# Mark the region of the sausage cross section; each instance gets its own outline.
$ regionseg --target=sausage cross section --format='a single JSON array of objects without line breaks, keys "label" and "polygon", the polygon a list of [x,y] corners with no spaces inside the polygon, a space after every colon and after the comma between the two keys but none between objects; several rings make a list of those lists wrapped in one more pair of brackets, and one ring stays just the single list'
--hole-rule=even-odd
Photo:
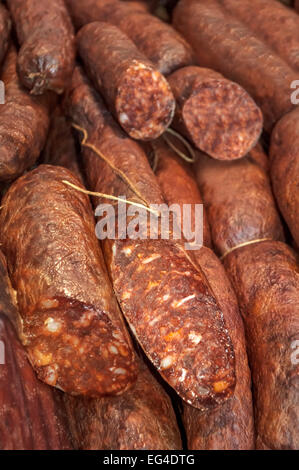
[{"label": "sausage cross section", "polygon": [[127,389],[136,380],[136,369],[135,356],[116,301],[95,233],[93,213],[87,195],[77,192],[70,192],[63,181],[77,185],[81,184],[69,171],[60,167],[41,165],[36,169],[17,180],[10,188],[2,201],[1,222],[2,231],[1,238],[14,288],[16,289],[20,311],[20,336],[27,350],[29,358],[40,379],[71,394],[79,395],[100,396],[119,393]]},{"label": "sausage cross section", "polygon": [[137,49],[133,42],[128,38],[115,26],[104,23],[94,22],[83,27],[77,35],[77,42],[79,53],[95,86],[102,94],[111,110],[124,130],[133,138],[143,140],[151,140],[159,137],[170,124],[174,114],[175,102],[169,86],[166,80],[143,55]]},{"label": "sausage cross section", "polygon": [[197,148],[217,159],[230,160],[241,158],[255,145],[262,131],[263,121],[262,113],[248,93],[236,83],[226,79],[218,73],[212,70],[194,66],[188,66],[180,69],[169,76],[168,80],[177,103],[174,122],[172,126],[191,140]]}]

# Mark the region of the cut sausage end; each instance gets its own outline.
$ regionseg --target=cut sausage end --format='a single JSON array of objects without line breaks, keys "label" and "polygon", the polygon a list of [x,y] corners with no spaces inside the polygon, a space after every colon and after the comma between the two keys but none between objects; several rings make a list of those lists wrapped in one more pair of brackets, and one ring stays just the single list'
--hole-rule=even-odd
[{"label": "cut sausage end", "polygon": [[111,323],[106,314],[80,302],[60,297],[42,299],[24,321],[23,326],[30,360],[40,379],[49,385],[56,387],[74,395],[85,395],[97,397],[119,394],[129,388],[136,379],[136,366],[129,346],[120,331],[111,329]]},{"label": "cut sausage end", "polygon": [[238,159],[246,155],[252,148],[258,140],[262,131],[263,121],[261,112],[255,103],[243,88],[234,83],[227,80],[210,79],[207,81],[202,81],[194,86],[194,91],[189,99],[185,103],[182,110],[183,120],[190,138],[196,146],[196,147],[205,152],[215,159],[224,160],[231,160]]},{"label": "cut sausage end", "polygon": [[170,124],[174,115],[175,105],[175,101],[169,86],[165,78],[158,72],[140,62],[135,62],[137,63],[129,67],[119,87],[116,102],[116,111],[119,122],[123,128],[132,138],[140,140],[152,140],[158,138],[166,129]]}]

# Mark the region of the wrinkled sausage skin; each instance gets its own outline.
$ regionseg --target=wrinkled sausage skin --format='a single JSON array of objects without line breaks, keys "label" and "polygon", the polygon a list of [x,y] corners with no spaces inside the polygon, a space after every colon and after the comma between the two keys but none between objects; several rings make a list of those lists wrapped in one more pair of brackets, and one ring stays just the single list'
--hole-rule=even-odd
[{"label": "wrinkled sausage skin", "polygon": [[73,70],[75,59],[75,41],[72,23],[63,0],[51,0],[50,2],[46,0],[6,0],[16,29],[19,42],[21,46],[18,57],[18,70],[21,81],[32,93],[37,95],[42,94],[47,90],[51,90],[59,94],[63,92],[71,76]]},{"label": "wrinkled sausage skin", "polygon": [[126,390],[136,380],[136,366],[131,343],[115,299],[95,233],[93,214],[87,196],[66,186],[62,181],[66,180],[80,187],[80,182],[65,168],[41,165],[36,169],[20,178],[12,185],[2,201],[1,222],[2,231],[1,238],[2,246],[7,258],[11,277],[17,294],[21,320],[20,336],[27,350],[29,358],[40,379],[69,393],[76,395],[100,396],[119,393]]}]

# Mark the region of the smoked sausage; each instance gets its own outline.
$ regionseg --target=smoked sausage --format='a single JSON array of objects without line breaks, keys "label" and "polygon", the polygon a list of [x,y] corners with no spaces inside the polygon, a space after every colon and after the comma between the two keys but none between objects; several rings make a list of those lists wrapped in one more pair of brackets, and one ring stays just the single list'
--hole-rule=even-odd
[{"label": "smoked sausage", "polygon": [[178,450],[182,448],[181,438],[170,398],[153,376],[146,365],[140,359],[140,371],[135,386],[120,396],[114,397],[106,397],[102,399],[74,397],[64,394],[63,398],[66,409],[71,432],[75,448],[83,450]]},{"label": "smoked sausage", "polygon": [[[254,430],[250,375],[247,358],[243,323],[240,315],[236,296],[222,264],[213,252],[206,245],[196,251],[196,259],[207,278],[219,303],[225,319],[227,327],[233,343],[236,361],[236,387],[233,397],[226,401],[222,406],[215,409],[202,411],[194,408],[189,405],[184,405],[184,412],[183,416],[189,449],[195,450],[254,449]],[[155,151],[158,152],[157,177],[168,204],[197,204],[201,202],[201,197],[194,178],[187,163],[175,155],[173,151],[164,144],[161,139],[155,143]]]},{"label": "smoked sausage", "polygon": [[131,40],[116,27],[107,23],[94,22],[83,27],[77,35],[78,51],[96,88],[100,91],[123,129],[133,138],[143,140],[151,140],[160,136],[169,125],[173,117],[175,105],[174,99],[167,81],[137,49]]},{"label": "smoked sausage", "polygon": [[299,245],[299,217],[298,213],[299,195],[298,189],[299,181],[299,157],[298,153],[299,137],[299,110],[298,108],[293,111],[282,118],[275,127],[271,136],[270,153],[271,178],[276,199],[278,205],[298,247]]},{"label": "smoked sausage", "polygon": [[0,3],[0,64],[1,64],[4,58],[8,48],[9,44],[9,39],[11,28],[11,20],[8,12],[2,3],[1,5]]},{"label": "smoked sausage", "polygon": [[64,180],[76,185],[81,184],[67,169],[47,165],[42,165],[14,182],[3,199],[0,219],[2,248],[7,257],[9,270],[13,285],[17,292],[21,326],[19,334],[27,350],[30,361],[41,380],[66,392],[77,395],[100,396],[119,393],[126,390],[136,380],[136,364],[130,340],[113,293],[104,262],[95,233],[94,219],[88,197],[80,192],[71,190],[64,184]]},{"label": "smoked sausage", "polygon": [[72,448],[66,422],[64,418],[64,407],[60,405],[56,395],[60,392],[55,391],[38,380],[34,373],[32,368],[28,361],[25,351],[18,339],[12,323],[17,323],[18,314],[15,299],[15,295],[8,277],[6,261],[1,251],[0,254],[0,450],[60,450]]},{"label": "smoked sausage", "polygon": [[50,2],[46,0],[6,0],[16,29],[18,40],[21,46],[18,57],[18,70],[21,81],[33,94],[37,95],[42,94],[47,90],[51,90],[59,94],[63,92],[71,76],[74,65],[75,57],[75,41],[72,23],[63,0],[51,0]]},{"label": "smoked sausage", "polygon": [[45,143],[50,121],[49,115],[56,98],[50,92],[42,96],[35,97],[31,95],[23,88],[18,77],[16,69],[17,61],[17,54],[14,46],[11,46],[7,54],[4,64],[1,78],[5,86],[5,104],[0,105],[0,173],[0,181],[8,182],[14,179],[35,163],[40,154]]},{"label": "smoked sausage", "polygon": [[89,0],[83,3],[76,0],[66,0],[75,24],[78,27],[94,21],[104,21],[115,25],[134,42],[136,46],[154,65],[161,73],[166,75],[184,66],[192,64],[193,60],[193,53],[190,47],[183,37],[168,24],[138,6],[131,4],[137,2],[122,2],[114,0]]},{"label": "smoked sausage", "polygon": [[253,35],[251,31],[238,20],[230,15],[214,0],[205,1],[199,0],[180,0],[174,11],[173,18],[173,23],[175,27],[189,42],[193,48],[198,65],[216,70],[245,88],[254,99],[263,112],[265,129],[270,132],[275,124],[280,118],[294,107],[290,100],[292,82],[297,79],[296,73],[264,43]]},{"label": "smoked sausage", "polygon": [[299,447],[297,427],[299,414],[298,397],[298,364],[292,362],[293,346],[298,339],[299,331],[298,265],[294,253],[282,242],[284,235],[267,176],[259,165],[249,158],[227,163],[215,161],[201,154],[197,166],[198,181],[206,204],[214,244],[223,261],[236,292],[245,327],[250,368],[252,373],[256,435],[256,444],[258,449],[295,449]]},{"label": "smoked sausage", "polygon": [[212,157],[218,159],[231,160],[243,157],[256,143],[261,133],[263,125],[262,113],[245,90],[237,84],[226,79],[218,73],[212,70],[193,66],[189,66],[180,69],[169,76],[168,80],[177,103],[173,127],[191,140],[196,147],[207,153]]},{"label": "smoked sausage", "polygon": [[240,1],[232,0],[218,0],[219,3],[230,13],[244,23],[253,33],[267,44],[283,59],[295,70],[299,72],[299,19],[297,14],[292,9],[287,7],[276,0],[244,0]]}]

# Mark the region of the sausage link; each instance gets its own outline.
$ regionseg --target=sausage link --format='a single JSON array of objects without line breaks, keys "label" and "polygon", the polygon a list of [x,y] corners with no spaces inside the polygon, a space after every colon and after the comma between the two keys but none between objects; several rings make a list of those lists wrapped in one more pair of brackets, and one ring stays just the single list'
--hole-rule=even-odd
[{"label": "sausage link", "polygon": [[225,76],[238,83],[248,91],[262,110],[264,115],[264,125],[267,131],[271,131],[273,126],[280,118],[294,107],[291,101],[291,83],[297,78],[295,72],[278,56],[270,48],[257,38],[253,34],[246,26],[230,15],[214,0],[205,1],[199,0],[180,0],[174,11],[173,22],[175,27],[189,42],[194,49],[197,63],[202,66],[217,70]]},{"label": "sausage link", "polygon": [[[123,312],[133,332],[146,354],[164,378],[184,400],[196,407],[210,407],[222,402],[232,394],[235,383],[233,348],[222,315],[208,283],[200,269],[193,264],[181,245],[174,240],[156,239],[137,239],[117,237],[103,241],[106,260],[115,291]],[[136,193],[143,204],[165,204],[157,182],[143,151],[137,143],[126,136],[112,119],[99,97],[93,91],[78,68],[73,76],[73,83],[68,98],[68,112],[73,121],[88,133],[88,141],[110,161],[110,165],[89,149],[84,148],[83,157],[90,186],[95,191],[100,191],[120,197],[125,195],[128,200],[136,199]],[[115,169],[128,177],[131,184],[119,177]],[[143,224],[142,231],[146,232],[148,228],[147,224]]]},{"label": "sausage link", "polygon": [[174,99],[167,81],[137,49],[131,41],[115,26],[104,23],[94,22],[83,27],[78,34],[77,41],[79,53],[95,85],[104,96],[113,113],[126,132],[133,138],[144,140],[150,140],[160,136],[169,125],[173,117],[175,105]]},{"label": "sausage link", "polygon": [[154,378],[145,364],[140,361],[140,372],[135,386],[124,394],[118,397],[111,397],[96,399],[74,397],[64,394],[63,398],[67,411],[69,423],[75,447],[84,450],[177,450],[182,448],[180,435],[171,401],[161,385]]},{"label": "sausage link", "polygon": [[299,415],[297,383],[299,370],[291,362],[293,340],[297,342],[299,333],[298,314],[298,269],[294,255],[288,247],[279,241],[283,239],[283,233],[266,173],[249,158],[224,164],[215,160],[200,158],[198,169],[198,179],[207,208],[213,241],[219,254],[224,255],[224,263],[236,291],[245,327],[250,366],[253,380],[255,423],[257,437],[256,444],[259,448],[280,449],[289,449],[298,448],[298,433],[296,429]]},{"label": "sausage link", "polygon": [[261,143],[262,142],[258,142],[256,146],[250,151],[250,159],[260,166],[264,171],[264,172],[268,174],[269,172],[269,167],[270,167],[268,155],[265,152]]},{"label": "sausage link", "polygon": [[299,19],[297,14],[292,9],[287,7],[276,0],[244,0],[240,1],[230,0],[218,0],[219,3],[230,13],[240,20],[262,40],[267,44],[283,59],[295,70],[299,72]]},{"label": "sausage link", "polygon": [[112,289],[94,230],[94,220],[88,197],[84,194],[70,189],[61,181],[65,180],[80,186],[79,181],[65,168],[42,165],[14,182],[2,201],[1,221],[3,249],[7,257],[10,274],[17,293],[22,327],[19,333],[28,353],[30,360],[40,379],[69,393],[96,396],[119,393],[126,390],[136,380],[136,367],[132,347]]},{"label": "sausage link", "polygon": [[16,29],[19,42],[21,46],[18,58],[18,70],[20,78],[24,86],[31,90],[31,93],[35,95],[43,94],[47,90],[52,90],[59,94],[63,92],[71,76],[73,70],[75,58],[75,41],[73,27],[65,5],[63,0],[51,0],[50,2],[46,0],[7,0],[7,4],[10,10]]},{"label": "sausage link", "polygon": [[[211,250],[204,246],[196,252],[196,259],[208,280],[221,308],[234,347],[236,362],[236,387],[233,397],[221,406],[214,410],[200,411],[188,405],[184,405],[184,421],[189,449],[209,450],[214,449],[220,450],[229,449],[254,449],[254,435],[252,401],[250,387],[251,383],[245,344],[244,330],[235,294],[229,281],[222,264]],[[158,155],[157,177],[168,204],[196,204],[201,203],[201,197],[187,164],[180,159],[160,140],[155,144]]]},{"label": "sausage link", "polygon": [[271,176],[274,193],[281,212],[289,227],[297,246],[299,246],[299,220],[298,211],[299,197],[298,193],[299,175],[299,158],[298,154],[299,132],[299,126],[298,122],[299,116],[299,109],[295,110],[283,117],[277,124],[274,129],[271,137],[270,154]]},{"label": "sausage link", "polygon": [[17,54],[15,48],[11,46],[5,60],[2,73],[1,78],[5,85],[5,104],[0,105],[0,114],[1,118],[0,127],[0,140],[1,144],[0,163],[0,181],[10,181],[14,179],[35,163],[45,143],[49,126],[49,116],[52,106],[55,101],[55,97],[48,93],[43,96],[34,97],[27,92],[21,85],[16,71],[17,59]]},{"label": "sausage link", "polygon": [[255,417],[257,433],[257,448],[281,449],[299,449],[298,423],[299,417],[299,399],[298,388],[299,370],[298,361],[291,358],[297,353],[295,349],[299,343],[299,279],[298,260],[290,248],[280,242],[266,241],[255,245],[238,249],[227,256],[224,262],[237,293],[245,325],[249,358],[253,378]]},{"label": "sausage link", "polygon": [[64,409],[56,400],[58,392],[51,389],[37,379],[27,359],[26,354],[18,339],[9,319],[15,323],[18,316],[15,300],[15,295],[8,277],[6,262],[2,253],[0,252],[0,376],[0,450],[55,450],[72,449],[64,417]]},{"label": "sausage link", "polygon": [[4,6],[4,5],[0,4],[0,64],[2,64],[2,62],[8,49],[9,44],[9,40],[11,28],[11,20],[8,12]]},{"label": "sausage link", "polygon": [[[191,229],[193,233],[195,229],[195,220],[196,214],[194,209],[196,204],[204,204],[194,176],[194,172],[191,165],[182,161],[180,157],[176,156],[169,146],[163,143],[162,138],[152,143],[157,163],[156,175],[163,194],[168,204],[179,204],[180,208],[184,204],[188,204],[192,205],[191,210]],[[212,244],[209,224],[204,207],[203,216],[203,245],[210,248]]]},{"label": "sausage link", "polygon": [[123,3],[119,1],[103,0],[88,0],[87,4],[73,0],[66,0],[73,18],[75,25],[79,27],[94,21],[104,21],[115,25],[134,42],[137,47],[154,65],[162,74],[168,74],[184,66],[189,65],[193,62],[193,53],[190,47],[183,37],[168,24],[156,17],[136,6],[131,4],[134,2]]},{"label": "sausage link", "polygon": [[69,170],[83,183],[83,177],[79,165],[75,139],[72,132],[71,125],[67,120],[60,105],[56,107],[51,120],[50,130],[49,131],[46,144],[42,154],[42,161],[44,164],[48,164],[65,167]]},{"label": "sausage link", "polygon": [[238,245],[259,239],[270,238],[274,240],[284,240],[283,229],[272,194],[269,178],[261,166],[248,156],[240,160],[229,162],[220,162],[201,154],[197,166],[197,180],[203,196],[211,228],[212,239],[217,253],[221,256]]},{"label": "sausage link", "polygon": [[168,80],[177,104],[173,126],[192,141],[196,147],[207,153],[214,158],[218,159],[231,160],[243,157],[256,143],[262,131],[263,119],[261,112],[247,92],[237,84],[228,80],[213,70],[192,66],[180,69],[169,76]]}]

